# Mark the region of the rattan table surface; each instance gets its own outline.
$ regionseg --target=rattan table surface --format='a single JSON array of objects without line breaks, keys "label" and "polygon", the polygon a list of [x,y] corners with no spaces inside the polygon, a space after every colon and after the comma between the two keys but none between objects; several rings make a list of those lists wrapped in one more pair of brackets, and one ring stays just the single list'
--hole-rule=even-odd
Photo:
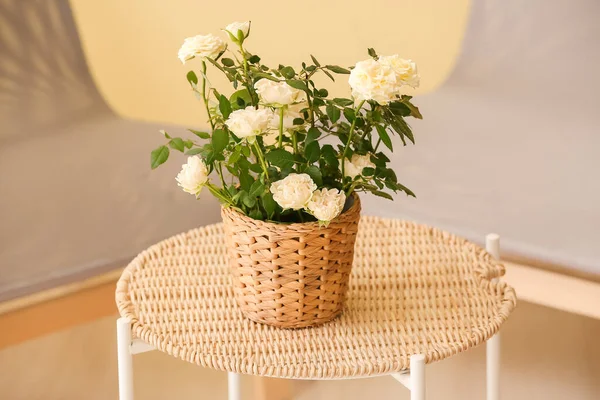
[{"label": "rattan table surface", "polygon": [[516,304],[515,291],[505,283],[495,279],[504,273],[503,267],[481,248],[465,240],[434,228],[405,221],[363,216],[360,225],[346,309],[336,320],[318,327],[299,329],[279,329],[253,322],[243,317],[235,302],[227,264],[223,225],[219,224],[199,228],[170,238],[151,247],[136,257],[125,270],[117,285],[116,299],[121,316],[130,319],[134,336],[173,356],[199,365],[232,372],[294,379],[328,379],[373,376],[407,370],[412,354],[424,354],[428,363],[446,358],[484,342],[498,330]]}]

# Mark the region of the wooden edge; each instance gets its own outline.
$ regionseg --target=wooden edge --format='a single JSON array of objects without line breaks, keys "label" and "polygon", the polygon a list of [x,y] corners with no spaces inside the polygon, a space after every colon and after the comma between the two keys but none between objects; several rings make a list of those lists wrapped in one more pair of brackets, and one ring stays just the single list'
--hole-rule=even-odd
[{"label": "wooden edge", "polygon": [[122,273],[123,268],[120,268],[80,281],[60,286],[50,289],[4,302],[0,302],[0,317],[6,313],[33,306],[41,303],[46,302],[78,292],[87,289],[99,286],[109,282],[116,282]]},{"label": "wooden edge", "polygon": [[292,400],[292,386],[290,380],[284,379],[255,377],[254,382],[255,394],[254,398],[257,400]]},{"label": "wooden edge", "polygon": [[3,311],[0,315],[0,349],[80,324],[90,322],[100,318],[116,314],[117,310],[115,302],[115,283],[121,270],[73,284],[68,285],[4,303],[0,305]]},{"label": "wooden edge", "polygon": [[506,274],[502,279],[515,289],[518,299],[560,310],[593,318],[600,319],[600,283],[541,269],[527,265],[505,262]]}]

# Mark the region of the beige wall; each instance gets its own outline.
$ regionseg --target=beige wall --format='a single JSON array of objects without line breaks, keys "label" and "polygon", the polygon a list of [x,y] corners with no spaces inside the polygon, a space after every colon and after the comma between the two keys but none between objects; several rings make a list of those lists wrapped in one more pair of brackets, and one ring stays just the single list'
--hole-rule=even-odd
[{"label": "beige wall", "polygon": [[[253,29],[248,47],[263,58],[264,63],[298,65],[312,53],[324,63],[351,65],[358,60],[366,58],[366,47],[374,47],[381,53],[397,53],[418,62],[422,77],[422,92],[430,91],[440,84],[451,70],[457,56],[468,17],[469,0],[381,0],[359,1],[307,0],[300,2],[264,1],[258,2],[242,1],[156,0],[105,0],[101,2],[85,0],[71,0],[75,16],[92,73],[102,93],[113,108],[122,116],[138,119],[200,126],[205,119],[202,108],[190,92],[185,77],[188,67],[199,67],[197,62],[182,66],[177,57],[177,51],[185,37],[208,32],[218,33],[220,28],[235,20],[252,19]],[[331,93],[338,95],[347,94],[347,86],[343,76]],[[215,86],[224,87],[224,80],[214,80]]]}]

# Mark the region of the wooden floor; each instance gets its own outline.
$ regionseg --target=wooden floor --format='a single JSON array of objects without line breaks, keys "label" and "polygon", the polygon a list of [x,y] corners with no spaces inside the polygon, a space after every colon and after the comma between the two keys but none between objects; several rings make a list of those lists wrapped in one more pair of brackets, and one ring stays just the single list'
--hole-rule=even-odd
[{"label": "wooden floor", "polygon": [[[547,400],[597,400],[600,392],[600,321],[522,302],[503,328],[502,379],[503,399],[518,400],[542,399]],[[4,349],[0,353],[0,400],[96,400],[117,399],[114,317],[108,317]],[[140,354],[134,358],[136,396],[141,400],[226,399],[226,373],[195,367],[158,352]],[[479,348],[428,368],[428,398],[434,400],[478,400],[484,398],[484,348]],[[311,400],[409,399],[409,393],[390,377],[372,379],[326,382],[294,382],[294,399]],[[242,381],[245,400],[254,399],[253,380],[245,377]]]}]

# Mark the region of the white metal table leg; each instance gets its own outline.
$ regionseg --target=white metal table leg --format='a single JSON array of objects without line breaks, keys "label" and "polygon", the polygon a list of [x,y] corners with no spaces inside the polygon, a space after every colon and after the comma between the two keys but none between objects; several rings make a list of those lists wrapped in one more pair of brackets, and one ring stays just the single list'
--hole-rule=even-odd
[{"label": "white metal table leg", "polygon": [[499,377],[500,373],[500,334],[498,333],[488,340],[486,344],[486,375],[487,379],[486,392],[487,390],[486,399],[489,400],[499,400],[500,388],[500,381]]},{"label": "white metal table leg", "polygon": [[[499,331],[486,342],[486,378],[487,382],[486,387],[486,400],[500,400],[500,339],[501,339]],[[486,250],[496,259],[500,260],[500,239],[498,234],[488,234],[486,237]]]},{"label": "white metal table leg", "polygon": [[236,373],[228,372],[228,400],[241,400],[240,374]]},{"label": "white metal table leg", "polygon": [[410,363],[410,382],[411,400],[425,400],[425,356],[421,354],[411,356]]},{"label": "white metal table leg", "polygon": [[117,321],[117,337],[118,359],[118,371],[119,393],[119,400],[134,400],[133,385],[133,364],[132,355],[130,348],[132,342],[131,337],[131,326],[130,321],[126,318],[119,318]]}]

